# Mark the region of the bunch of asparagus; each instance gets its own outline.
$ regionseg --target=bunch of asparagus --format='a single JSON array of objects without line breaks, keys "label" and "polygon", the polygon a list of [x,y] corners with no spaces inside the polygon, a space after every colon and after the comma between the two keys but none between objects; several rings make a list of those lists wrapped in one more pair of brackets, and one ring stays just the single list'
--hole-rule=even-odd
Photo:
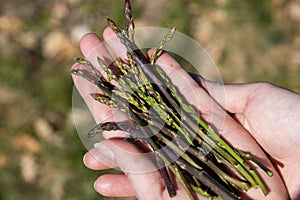
[{"label": "bunch of asparagus", "polygon": [[84,65],[87,69],[73,69],[72,73],[83,77],[101,89],[102,93],[94,93],[90,95],[98,102],[120,110],[128,114],[131,122],[112,122],[100,123],[88,133],[88,137],[92,137],[105,131],[120,130],[127,132],[131,137],[126,139],[132,142],[141,140],[152,148],[170,196],[176,196],[175,184],[171,181],[170,172],[174,174],[184,187],[190,199],[194,199],[194,192],[198,193],[208,198],[235,199],[240,199],[240,191],[246,191],[251,187],[260,188],[265,195],[269,194],[264,184],[249,162],[256,164],[272,177],[272,172],[248,154],[233,148],[218,136],[217,132],[202,119],[198,111],[187,103],[159,66],[154,63],[163,51],[163,46],[171,39],[175,32],[175,28],[169,31],[161,41],[150,58],[146,57],[134,42],[134,24],[129,0],[125,0],[125,20],[126,26],[125,30],[116,25],[111,19],[107,20],[109,26],[116,34],[127,49],[127,58],[117,58],[113,64],[118,68],[117,72],[112,70],[102,59],[98,58],[99,65],[107,75],[103,76],[90,62],[83,58],[76,58],[77,62]]}]

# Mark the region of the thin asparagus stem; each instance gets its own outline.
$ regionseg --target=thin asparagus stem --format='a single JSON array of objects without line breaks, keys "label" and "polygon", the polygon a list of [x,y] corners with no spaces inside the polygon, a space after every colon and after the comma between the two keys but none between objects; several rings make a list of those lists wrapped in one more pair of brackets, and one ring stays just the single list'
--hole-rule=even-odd
[{"label": "thin asparagus stem", "polygon": [[272,177],[274,174],[274,173],[260,162],[251,155],[251,154],[243,152],[239,150],[237,150],[240,155],[244,158],[248,160],[253,162],[254,163],[262,169],[268,174],[268,176]]},{"label": "thin asparagus stem", "polygon": [[190,185],[192,189],[203,196],[207,198],[212,199],[215,197],[217,197],[213,195],[208,192],[208,188],[204,188],[204,189],[202,188],[203,186],[195,176],[193,176],[193,180],[195,183],[196,184],[192,184]]},{"label": "thin asparagus stem", "polygon": [[180,171],[180,167],[175,163],[174,163],[169,166],[169,167],[171,171],[172,171],[174,175],[175,173],[176,179],[177,177],[182,184],[186,192],[190,199],[190,200],[194,200],[195,199],[193,193],[191,192],[191,188],[190,188],[188,180],[184,177]]},{"label": "thin asparagus stem", "polygon": [[129,0],[125,0],[125,23],[127,34],[128,37],[131,42],[134,42],[134,21],[133,21],[131,5]]},{"label": "thin asparagus stem", "polygon": [[174,26],[164,37],[160,42],[153,53],[152,54],[150,58],[150,62],[152,66],[156,60],[161,54],[163,52],[163,48],[166,43],[171,40],[174,34],[175,34],[176,29]]},{"label": "thin asparagus stem", "polygon": [[162,159],[157,156],[157,161],[159,166],[164,166],[159,168],[161,173],[162,173],[162,175],[164,179],[165,183],[167,187],[168,192],[170,197],[174,197],[176,194],[176,190],[175,186],[172,182],[170,178],[169,174],[167,170],[167,167]]},{"label": "thin asparagus stem", "polygon": [[226,199],[239,199],[241,198],[234,193],[221,185],[220,182],[218,182],[210,176],[208,174],[206,171],[201,171],[197,170],[183,160],[179,158],[177,161],[178,165],[180,165],[181,168],[186,170],[187,171],[192,174],[200,180],[201,180],[201,182],[209,187],[215,192],[223,198]]}]

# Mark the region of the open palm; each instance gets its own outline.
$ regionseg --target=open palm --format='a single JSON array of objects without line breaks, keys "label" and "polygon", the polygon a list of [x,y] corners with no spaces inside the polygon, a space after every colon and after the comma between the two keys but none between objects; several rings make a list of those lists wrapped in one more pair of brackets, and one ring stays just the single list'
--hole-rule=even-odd
[{"label": "open palm", "polygon": [[[300,180],[295,180],[292,176],[300,175],[295,166],[300,164],[298,156],[300,152],[298,148],[300,136],[296,133],[300,128],[300,96],[292,92],[264,83],[225,86],[206,81],[194,75],[195,82],[179,65],[172,57],[164,53],[159,58],[157,62],[187,100],[201,111],[203,117],[218,128],[221,135],[236,148],[244,151],[248,151],[274,172],[274,177],[268,177],[263,171],[258,169],[258,173],[266,183],[267,187],[270,192],[268,196],[264,197],[261,191],[256,189],[251,189],[242,197],[257,199],[288,199],[288,194],[294,200],[299,194]],[[103,141],[97,145],[85,155],[84,161],[87,167],[96,170],[118,167],[126,174],[122,175],[108,174],[99,177],[95,183],[95,189],[100,193],[107,196],[136,196],[140,199],[170,199],[161,176],[147,157],[143,156],[141,149],[127,142],[117,139],[111,139],[117,135],[122,137],[125,133],[106,133],[105,137],[110,139]],[[89,95],[97,90],[94,86],[81,78],[74,76],[73,80],[78,90],[86,102],[95,119],[98,123],[108,121],[119,121],[127,118],[126,114],[111,109],[107,106],[94,101]],[[84,56],[97,68],[97,56],[105,60],[109,63],[112,59],[106,48],[95,34],[88,34],[81,41],[80,46]],[[125,50],[110,29],[105,29],[103,36],[116,55],[121,55]],[[171,199],[189,199],[179,182],[177,188],[177,196]],[[216,95],[219,92],[225,94],[226,102]],[[81,68],[80,64],[76,64],[73,68]]]}]

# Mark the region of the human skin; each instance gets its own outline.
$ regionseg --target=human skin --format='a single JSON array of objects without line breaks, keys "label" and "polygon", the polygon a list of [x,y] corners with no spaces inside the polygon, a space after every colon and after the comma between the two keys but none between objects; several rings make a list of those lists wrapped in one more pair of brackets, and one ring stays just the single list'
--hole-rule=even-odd
[{"label": "human skin", "polygon": [[[246,193],[242,193],[243,199],[295,199],[300,198],[300,172],[296,169],[300,164],[300,151],[299,147],[300,141],[300,95],[291,91],[283,89],[268,83],[254,83],[234,85],[223,85],[207,81],[198,76],[189,76],[173,58],[165,53],[158,58],[156,63],[162,68],[189,103],[198,108],[201,112],[203,118],[216,126],[220,134],[236,148],[250,153],[275,173],[272,177],[268,177],[262,170],[256,169],[267,186],[269,194],[265,197],[259,189],[252,188]],[[95,190],[105,196],[136,196],[140,199],[188,199],[183,187],[177,182],[177,196],[169,198],[168,193],[158,170],[153,167],[153,163],[145,156],[140,148],[128,142],[118,139],[113,139],[116,133],[106,133],[106,140],[100,142],[84,156],[84,162],[87,167],[94,170],[100,170],[119,167],[125,174],[106,174],[99,177],[95,183]],[[75,85],[88,106],[97,123],[127,119],[126,115],[94,101],[89,94],[98,90],[95,86],[81,78],[73,75]],[[109,62],[111,57],[98,36],[91,34],[87,34],[81,39],[80,46],[83,55],[97,68],[97,56]],[[111,30],[107,28],[103,34],[103,38],[117,55],[121,55],[125,50]],[[76,64],[72,68],[81,68],[80,64]],[[117,136],[125,136],[125,133],[117,133]],[[198,199],[204,199],[199,194]],[[150,50],[149,55],[154,51]],[[143,171],[139,169],[148,169]]]}]

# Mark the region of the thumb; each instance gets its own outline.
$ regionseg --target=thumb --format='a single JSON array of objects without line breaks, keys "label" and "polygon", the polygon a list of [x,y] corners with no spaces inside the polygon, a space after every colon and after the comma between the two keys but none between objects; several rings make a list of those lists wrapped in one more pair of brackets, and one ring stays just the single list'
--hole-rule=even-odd
[{"label": "thumb", "polygon": [[221,83],[214,82],[207,80],[200,76],[195,74],[190,74],[191,77],[202,87],[210,94],[210,96],[214,98],[214,100],[226,110],[232,113],[244,113],[247,104],[254,94],[258,84],[256,83],[234,84],[225,85]]}]

